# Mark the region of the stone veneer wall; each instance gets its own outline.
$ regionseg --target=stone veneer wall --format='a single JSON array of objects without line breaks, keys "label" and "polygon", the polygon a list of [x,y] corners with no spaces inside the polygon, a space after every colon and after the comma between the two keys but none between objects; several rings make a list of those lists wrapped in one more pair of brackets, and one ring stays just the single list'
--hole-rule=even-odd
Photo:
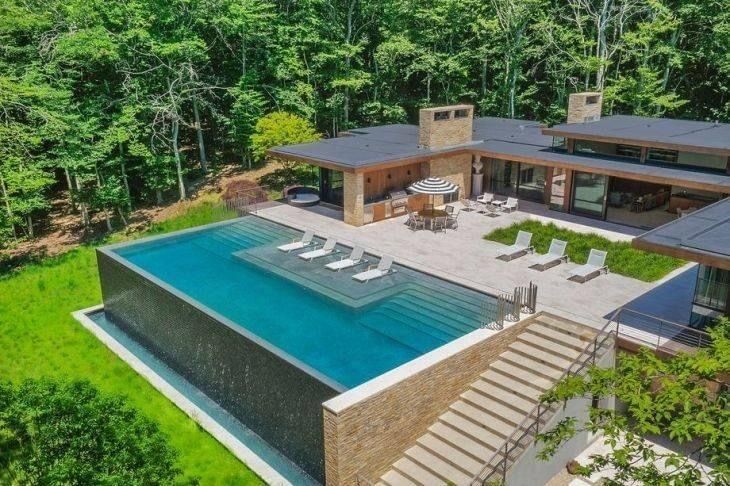
[{"label": "stone veneer wall", "polygon": [[[600,119],[602,108],[602,93],[598,92],[585,92],[583,93],[574,93],[570,94],[569,98],[567,119],[567,123],[583,123],[587,119],[593,121]],[[597,103],[587,104],[588,97],[597,97]]]},{"label": "stone veneer wall", "polygon": [[[472,154],[462,154],[448,157],[443,157],[435,158],[429,161],[429,177],[439,177],[458,185],[460,189],[459,196],[463,198],[471,196],[472,176]],[[436,196],[433,201],[437,206],[443,203],[443,196]]]},{"label": "stone veneer wall", "polygon": [[[427,108],[419,110],[419,145],[428,148],[436,148],[464,144],[472,141],[473,115],[473,106],[469,105],[455,105],[435,108]],[[450,112],[450,118],[443,120],[434,120],[434,114],[437,112],[446,112]],[[468,116],[460,118],[454,118],[454,110],[468,110]]]},{"label": "stone veneer wall", "polygon": [[[488,367],[533,320],[528,318],[481,340],[388,387],[341,410],[330,410],[325,402],[324,413],[325,458],[326,484],[330,486],[339,485],[356,485],[358,475],[374,483],[437,419]],[[478,329],[475,333],[488,331]]]},{"label": "stone veneer wall", "polygon": [[343,172],[343,189],[344,199],[343,203],[344,215],[344,222],[354,226],[362,226],[364,223],[364,197],[365,189],[363,173]]}]

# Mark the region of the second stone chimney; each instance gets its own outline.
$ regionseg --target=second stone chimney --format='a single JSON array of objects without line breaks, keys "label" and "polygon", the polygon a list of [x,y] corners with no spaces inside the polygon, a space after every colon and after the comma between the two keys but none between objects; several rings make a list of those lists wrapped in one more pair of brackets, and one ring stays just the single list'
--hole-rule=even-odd
[{"label": "second stone chimney", "polygon": [[576,123],[581,123],[597,121],[601,118],[602,104],[602,92],[583,92],[581,93],[572,93],[569,97],[567,119],[567,124]]},{"label": "second stone chimney", "polygon": [[472,141],[473,113],[474,107],[470,105],[453,105],[449,106],[421,109],[419,113],[419,146],[425,148],[437,148],[464,144]]}]

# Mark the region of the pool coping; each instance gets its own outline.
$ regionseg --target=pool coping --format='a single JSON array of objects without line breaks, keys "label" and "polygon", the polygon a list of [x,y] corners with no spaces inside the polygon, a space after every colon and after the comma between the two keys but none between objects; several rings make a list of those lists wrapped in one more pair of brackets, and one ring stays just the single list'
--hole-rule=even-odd
[{"label": "pool coping", "polygon": [[294,484],[287,479],[235,436],[225,427],[203,410],[125,346],[92,320],[88,315],[96,312],[103,311],[105,305],[99,304],[94,306],[72,312],[73,318],[92,334],[114,354],[131,367],[133,371],[143,378],[191,419],[198,424],[257,475],[268,484],[287,486]]}]

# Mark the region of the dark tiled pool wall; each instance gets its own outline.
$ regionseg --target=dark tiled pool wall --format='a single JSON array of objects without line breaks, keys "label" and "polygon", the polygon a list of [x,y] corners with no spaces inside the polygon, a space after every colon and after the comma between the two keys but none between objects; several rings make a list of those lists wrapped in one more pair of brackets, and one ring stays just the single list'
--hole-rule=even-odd
[{"label": "dark tiled pool wall", "polygon": [[321,403],[340,393],[331,387],[182,299],[174,295],[100,250],[97,254],[105,312],[119,326],[238,419],[300,466],[317,480],[324,482],[323,414]]}]

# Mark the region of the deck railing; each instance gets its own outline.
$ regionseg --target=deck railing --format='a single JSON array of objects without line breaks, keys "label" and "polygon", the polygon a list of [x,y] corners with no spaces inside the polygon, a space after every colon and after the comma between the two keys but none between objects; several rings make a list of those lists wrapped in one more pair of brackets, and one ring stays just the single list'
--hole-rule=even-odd
[{"label": "deck railing", "polygon": [[658,350],[674,353],[703,347],[709,345],[711,341],[709,334],[701,330],[690,327],[655,316],[627,308],[621,308],[611,317],[611,321],[616,323],[619,337],[635,341],[639,344]]},{"label": "deck railing", "polygon": [[[512,465],[534,440],[541,428],[546,422],[559,408],[560,404],[554,404],[547,406],[539,402],[510,436],[506,439],[504,443],[484,465],[480,471],[472,480],[470,484],[474,486],[494,483],[505,484],[507,473]],[[615,346],[616,332],[616,323],[609,320],[571,365],[559,378],[558,382],[570,376],[583,375],[587,370],[589,365],[595,364],[604,354]]]}]

